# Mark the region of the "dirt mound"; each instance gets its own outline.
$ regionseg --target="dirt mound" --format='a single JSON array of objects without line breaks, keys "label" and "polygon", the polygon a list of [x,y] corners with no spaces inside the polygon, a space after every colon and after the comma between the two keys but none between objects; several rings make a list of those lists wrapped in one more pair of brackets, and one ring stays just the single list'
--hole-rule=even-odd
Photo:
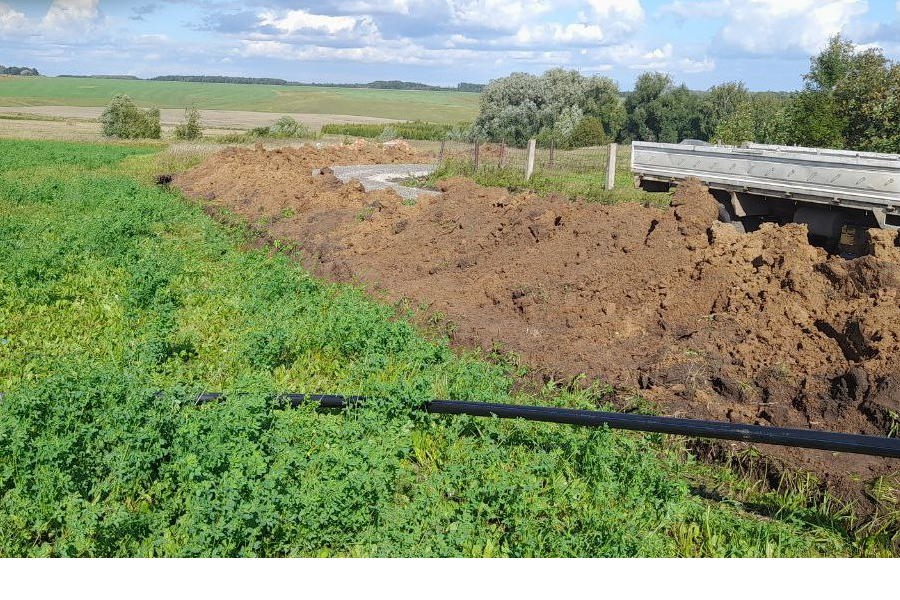
[{"label": "dirt mound", "polygon": [[[335,164],[416,161],[405,148],[367,147],[265,151],[228,150],[175,181],[187,193],[265,224],[272,237],[302,241],[307,268],[338,281],[362,282],[396,300],[407,298],[443,314],[455,324],[455,343],[510,349],[547,376],[569,379],[582,374],[640,392],[657,402],[663,412],[674,415],[874,434],[888,434],[900,412],[900,367],[894,359],[900,349],[900,254],[894,232],[871,231],[870,255],[848,262],[808,245],[805,225],[767,226],[745,236],[716,221],[717,205],[699,181],[681,185],[668,211],[631,204],[609,206],[481,187],[464,178],[442,182],[441,196],[423,197],[409,206],[392,192],[365,193],[357,182],[342,184],[326,170],[312,176],[312,170]],[[898,464],[882,459],[772,447],[767,453],[827,476],[838,489],[889,471]]]}]

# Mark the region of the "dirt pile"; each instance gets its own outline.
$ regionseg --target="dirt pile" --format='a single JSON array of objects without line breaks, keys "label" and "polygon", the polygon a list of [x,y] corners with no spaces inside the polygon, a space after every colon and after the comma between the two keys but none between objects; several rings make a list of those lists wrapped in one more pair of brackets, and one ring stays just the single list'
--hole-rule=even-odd
[{"label": "dirt pile", "polygon": [[[807,244],[805,225],[767,226],[746,235],[716,221],[717,204],[699,182],[680,186],[668,211],[632,204],[609,206],[481,187],[463,178],[443,182],[441,196],[423,197],[410,206],[392,192],[365,193],[357,182],[343,184],[326,170],[312,176],[312,170],[335,164],[417,161],[408,149],[367,146],[356,148],[282,150],[271,152],[233,149],[216,156],[175,181],[186,193],[264,224],[273,237],[300,241],[305,251],[305,266],[322,276],[384,290],[392,300],[407,298],[453,320],[455,343],[510,349],[547,376],[568,379],[584,374],[649,396],[668,414],[774,425],[819,428],[882,435],[896,427],[900,404],[900,365],[894,359],[900,350],[900,253],[894,232],[872,231],[869,255],[849,262]],[[857,475],[866,480],[898,466],[887,460],[772,447],[766,451],[797,466],[814,469],[840,487]]]}]

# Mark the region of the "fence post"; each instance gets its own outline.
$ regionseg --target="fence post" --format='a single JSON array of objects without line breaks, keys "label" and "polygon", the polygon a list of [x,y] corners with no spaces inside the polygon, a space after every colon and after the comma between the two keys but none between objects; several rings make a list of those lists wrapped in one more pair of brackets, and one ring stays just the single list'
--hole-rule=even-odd
[{"label": "fence post", "polygon": [[533,174],[534,168],[536,145],[536,139],[530,139],[528,143],[528,151],[526,164],[525,179],[526,181],[530,180]]},{"label": "fence post", "polygon": [[439,161],[442,161],[444,157],[446,140],[441,140],[441,142],[439,154]]},{"label": "fence post", "polygon": [[477,140],[474,144],[474,171],[477,173],[479,166],[480,144]]},{"label": "fence post", "polygon": [[611,143],[609,146],[609,153],[607,166],[606,183],[606,190],[612,190],[615,185],[616,163],[617,149],[617,143]]},{"label": "fence post", "polygon": [[549,153],[549,165],[551,168],[554,166],[555,146],[555,142],[551,140],[550,144]]},{"label": "fence post", "polygon": [[503,169],[505,165],[506,153],[506,145],[505,141],[501,142],[500,151],[499,163],[498,165],[500,169]]}]

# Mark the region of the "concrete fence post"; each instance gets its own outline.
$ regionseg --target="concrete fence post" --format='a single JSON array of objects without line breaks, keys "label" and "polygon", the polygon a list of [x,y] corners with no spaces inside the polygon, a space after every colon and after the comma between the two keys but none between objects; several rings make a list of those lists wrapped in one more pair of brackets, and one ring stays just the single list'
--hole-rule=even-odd
[{"label": "concrete fence post", "polygon": [[440,146],[439,156],[438,157],[439,161],[442,161],[444,157],[446,141],[442,139]]},{"label": "concrete fence post", "polygon": [[606,184],[606,190],[613,190],[615,183],[617,149],[617,144],[612,142],[609,146],[609,153],[607,165]]},{"label": "concrete fence post", "polygon": [[526,181],[530,180],[533,174],[534,168],[535,157],[536,147],[536,139],[530,139],[528,143],[528,150],[526,164],[525,179]]},{"label": "concrete fence post", "polygon": [[474,170],[476,174],[479,168],[480,156],[480,144],[477,140],[474,144]]}]

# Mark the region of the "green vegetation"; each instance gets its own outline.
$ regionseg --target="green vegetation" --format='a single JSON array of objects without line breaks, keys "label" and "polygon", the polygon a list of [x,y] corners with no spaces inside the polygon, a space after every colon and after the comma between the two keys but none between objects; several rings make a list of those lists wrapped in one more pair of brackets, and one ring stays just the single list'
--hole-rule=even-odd
[{"label": "green vegetation", "polygon": [[599,121],[606,135],[613,139],[619,137],[626,117],[625,109],[617,84],[607,77],[585,77],[573,70],[552,69],[540,76],[518,73],[492,81],[481,94],[480,111],[473,127],[473,135],[482,140],[501,141],[522,147],[532,137],[546,143],[553,142],[558,146],[570,145],[572,136],[582,119],[592,117]]},{"label": "green vegetation", "polygon": [[[240,221],[223,228],[171,190],[139,183],[163,160],[148,147],[0,141],[0,391],[0,547],[6,556],[277,556],[462,555],[755,556],[884,553],[888,534],[873,531],[860,541],[843,533],[841,515],[808,494],[762,493],[740,488],[722,469],[694,464],[675,440],[658,436],[509,421],[430,416],[412,409],[432,396],[591,408],[604,401],[609,390],[598,386],[572,393],[553,386],[510,397],[515,369],[506,361],[452,353],[440,335],[429,341],[408,324],[413,308],[379,306],[359,290],[315,281],[287,256],[298,249],[261,244]],[[282,390],[365,394],[377,399],[364,407],[331,414],[308,406],[285,410],[272,396]],[[202,390],[225,390],[229,398],[198,408],[193,399]],[[731,501],[709,501],[690,490],[709,486]]]},{"label": "green vegetation", "polygon": [[315,139],[319,136],[307,127],[290,116],[285,115],[276,120],[272,125],[252,128],[247,132],[226,134],[217,137],[216,141],[220,143],[237,144],[250,143],[264,139]]},{"label": "green vegetation", "polygon": [[408,122],[385,124],[326,124],[321,129],[322,134],[340,135],[375,139],[382,137],[386,128],[390,127],[396,133],[396,137],[408,140],[424,140],[438,141],[446,139],[454,128],[468,128],[470,124],[462,123],[455,126],[447,124],[430,123],[419,121]]},{"label": "green vegetation", "polygon": [[490,82],[483,94],[473,133],[481,139],[523,146],[529,138],[561,147],[578,147],[589,142],[583,139],[584,123],[592,118],[590,142],[601,139],[601,126],[604,137],[626,143],[635,140],[676,143],[688,138],[737,144],[747,141],[900,153],[900,63],[887,59],[878,47],[859,52],[852,43],[836,35],[824,51],[812,58],[804,89],[792,94],[750,93],[741,81],[719,84],[704,92],[693,92],[684,85],[677,85],[668,74],[656,72],[641,73],[623,102],[615,83],[603,77],[585,78],[575,71],[553,69],[540,76],[518,73]]},{"label": "green vegetation", "polygon": [[173,136],[177,139],[188,140],[194,140],[202,137],[201,119],[199,110],[195,107],[189,107],[185,109],[185,119],[183,123],[176,125]]},{"label": "green vegetation", "polygon": [[128,94],[139,106],[157,106],[161,108],[180,108],[193,105],[203,109],[241,110],[283,113],[344,114],[405,120],[409,119],[443,123],[471,121],[477,112],[478,96],[473,93],[361,89],[321,87],[156,81],[140,81],[75,78],[11,77],[0,79],[0,106],[105,106],[110,98],[118,94]]},{"label": "green vegetation", "polygon": [[[580,198],[589,201],[611,204],[622,202],[638,202],[647,205],[662,207],[668,206],[672,194],[646,192],[634,186],[632,175],[627,167],[618,169],[616,173],[616,185],[613,190],[605,190],[605,174],[599,171],[589,172],[566,169],[537,169],[530,180],[525,181],[523,169],[519,167],[498,168],[494,166],[483,166],[475,172],[471,161],[450,158],[429,176],[412,181],[409,184],[428,188],[435,187],[438,181],[455,177],[467,177],[481,185],[507,188],[510,192],[531,191],[543,194],[557,194],[572,199]],[[628,164],[619,157],[618,165]]]},{"label": "green vegetation", "polygon": [[137,107],[129,97],[124,95],[117,95],[109,102],[100,118],[103,134],[108,137],[113,137],[125,139],[157,139],[161,138],[160,112],[158,108],[143,110]]},{"label": "green vegetation", "polygon": [[36,68],[9,66],[0,65],[0,75],[23,76],[39,76],[40,74]]},{"label": "green vegetation", "polygon": [[299,138],[303,138],[312,137],[312,134],[308,128],[289,116],[283,116],[276,120],[274,124],[270,126],[254,128],[249,132],[252,136],[256,137],[280,139]]},{"label": "green vegetation", "polygon": [[806,88],[796,95],[794,105],[788,108],[791,121],[790,135],[793,141],[808,145],[825,141],[830,146],[880,152],[900,152],[900,63],[888,60],[881,49],[876,48],[860,51],[850,42],[836,35],[824,51],[811,59],[810,72],[805,76]]}]

